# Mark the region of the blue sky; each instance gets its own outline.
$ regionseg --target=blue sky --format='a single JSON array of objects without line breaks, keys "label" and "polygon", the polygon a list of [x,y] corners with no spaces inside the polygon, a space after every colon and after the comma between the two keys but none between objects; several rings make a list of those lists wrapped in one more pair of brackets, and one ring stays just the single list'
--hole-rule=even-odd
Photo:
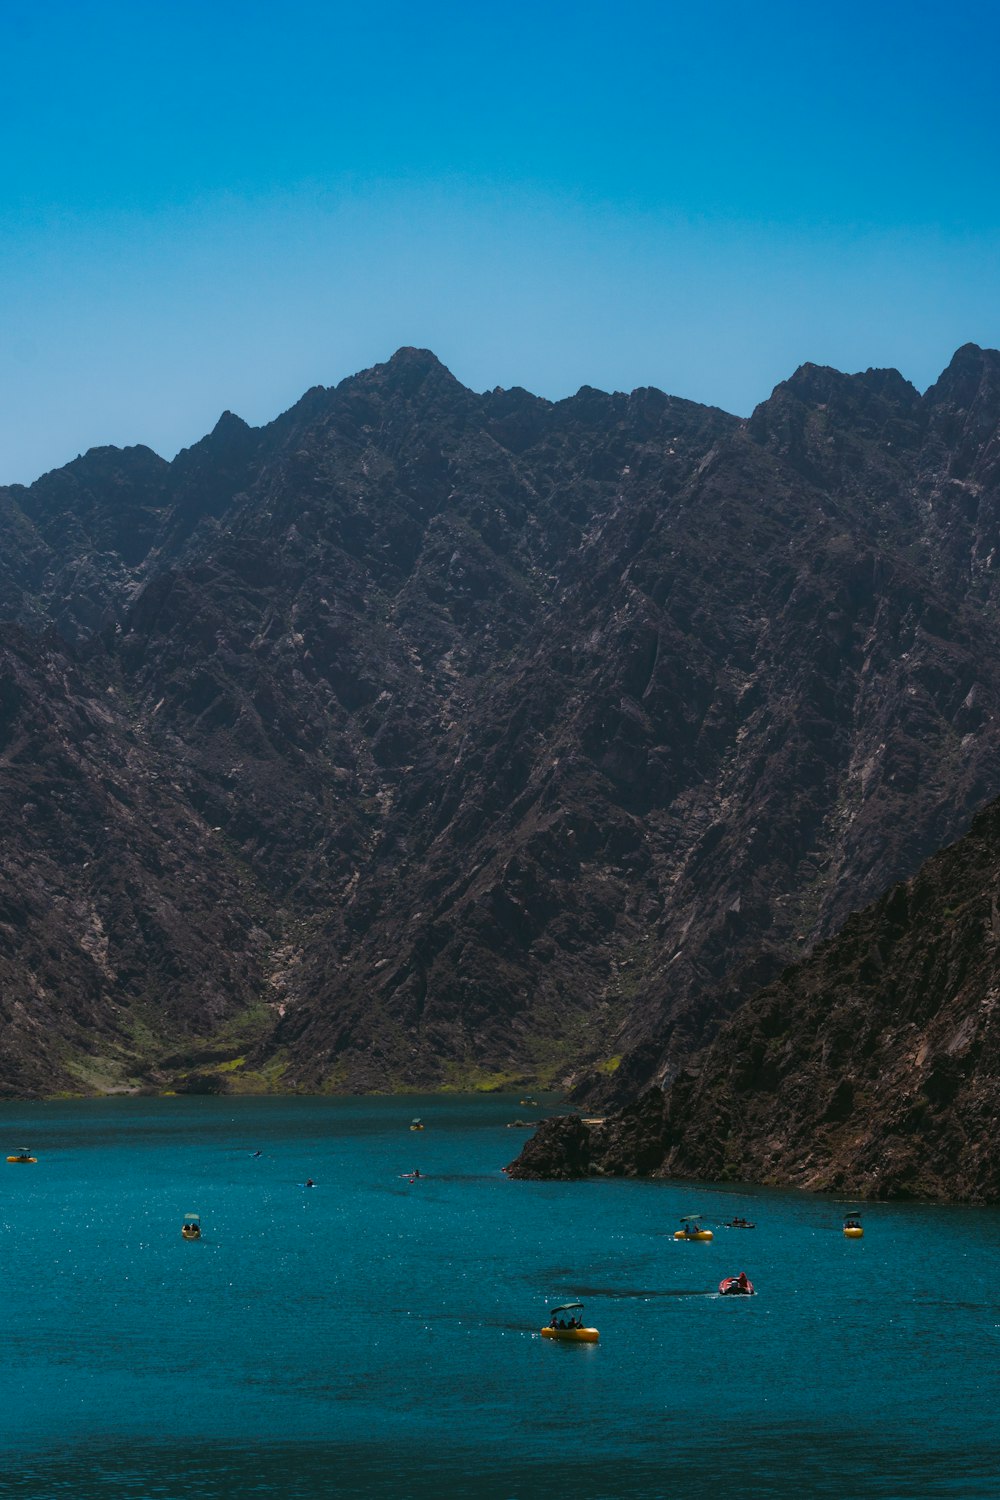
[{"label": "blue sky", "polygon": [[995,3],[686,3],[438,3],[185,0],[0,0],[0,482],[27,481],[94,444],[145,442],[167,456],[199,438],[228,407],[255,424],[272,418],[314,383],[330,384],[410,343],[429,346],[474,389],[519,384],[556,399],[586,383],[619,390],[647,384],[744,414],[805,359],[849,369],[893,364],[923,389],[964,341],[1000,345],[1000,119],[996,81],[1000,9]]}]

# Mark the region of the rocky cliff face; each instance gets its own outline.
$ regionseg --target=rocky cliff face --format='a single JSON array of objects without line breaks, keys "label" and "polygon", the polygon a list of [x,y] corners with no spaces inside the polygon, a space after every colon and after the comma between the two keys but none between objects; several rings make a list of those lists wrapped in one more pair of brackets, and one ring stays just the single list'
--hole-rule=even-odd
[{"label": "rocky cliff face", "polygon": [[427,353],[411,349],[331,390],[318,388],[269,426],[255,431],[227,413],[211,435],[167,465],[146,449],[95,450],[29,488],[0,489],[0,615],[4,620],[0,730],[9,922],[0,932],[8,1090],[119,1086],[360,1088],[501,1082],[573,1082],[591,1098],[622,1096],[671,1075],[745,996],[960,831],[1000,786],[1000,625],[994,564],[1000,533],[1000,355],[968,346],[923,398],[894,371],[848,376],[806,365],[746,422],[649,390],[547,403],[519,390],[474,394]]},{"label": "rocky cliff face", "polygon": [[881,1198],[920,1197],[1000,1202],[1000,1166],[994,1141],[1000,1093],[1000,801],[977,817],[968,835],[863,912],[850,917],[840,933],[737,1010],[706,1050],[682,1069],[665,1095],[657,1088],[597,1125],[572,1117],[546,1122],[509,1170],[514,1177],[579,1177],[594,1173],[750,1181]]}]

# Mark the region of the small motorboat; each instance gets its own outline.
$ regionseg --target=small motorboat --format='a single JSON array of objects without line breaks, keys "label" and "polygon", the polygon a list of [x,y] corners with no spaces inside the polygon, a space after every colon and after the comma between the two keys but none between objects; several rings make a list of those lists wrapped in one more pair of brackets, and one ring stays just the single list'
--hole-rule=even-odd
[{"label": "small motorboat", "polygon": [[582,1317],[583,1305],[580,1301],[551,1308],[550,1323],[541,1329],[541,1337],[569,1342],[595,1343],[599,1341],[599,1332],[596,1328],[584,1327]]},{"label": "small motorboat", "polygon": [[6,1159],[8,1163],[27,1164],[33,1164],[37,1162],[37,1158],[30,1154],[29,1148],[24,1147],[16,1154],[8,1155]]},{"label": "small motorboat", "polygon": [[863,1237],[864,1231],[857,1213],[850,1213],[845,1216],[843,1226],[843,1233],[845,1237],[857,1239]]},{"label": "small motorboat", "polygon": [[737,1229],[756,1229],[756,1224],[740,1216],[737,1216],[723,1227]]},{"label": "small motorboat", "polygon": [[714,1238],[713,1231],[701,1226],[701,1215],[688,1215],[682,1217],[681,1222],[682,1228],[674,1232],[674,1239],[680,1241],[690,1240],[695,1241],[710,1241]]},{"label": "small motorboat", "polygon": [[412,1131],[417,1131],[422,1130],[425,1128],[421,1119],[418,1117],[411,1120],[409,1128]]},{"label": "small motorboat", "polygon": [[742,1295],[755,1295],[755,1289],[744,1271],[738,1275],[724,1278],[719,1284],[719,1294],[723,1296]]},{"label": "small motorboat", "polygon": [[190,1213],[185,1215],[181,1230],[182,1237],[186,1240],[193,1241],[201,1238],[200,1214]]}]

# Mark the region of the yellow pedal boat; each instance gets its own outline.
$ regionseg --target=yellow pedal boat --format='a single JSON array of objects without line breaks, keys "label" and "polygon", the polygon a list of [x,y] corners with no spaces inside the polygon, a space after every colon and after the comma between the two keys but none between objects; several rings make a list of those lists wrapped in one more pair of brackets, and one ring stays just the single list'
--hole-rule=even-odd
[{"label": "yellow pedal boat", "polygon": [[181,1230],[182,1237],[186,1240],[193,1241],[201,1238],[200,1215],[192,1213],[185,1215]]},{"label": "yellow pedal boat", "polygon": [[23,1148],[22,1151],[16,1154],[8,1155],[6,1159],[8,1163],[29,1164],[37,1163],[37,1158],[30,1154],[27,1148]]},{"label": "yellow pedal boat", "polygon": [[[582,1326],[582,1317],[583,1303],[576,1302],[552,1308],[550,1324],[540,1330],[542,1337],[561,1341],[574,1342],[595,1343],[599,1341],[599,1330]],[[581,1317],[574,1317],[578,1312]],[[570,1315],[567,1320],[566,1314]]]},{"label": "yellow pedal boat", "polygon": [[425,1128],[421,1119],[419,1118],[414,1118],[411,1122],[409,1129],[412,1131],[417,1131],[422,1130]]},{"label": "yellow pedal boat", "polygon": [[690,1240],[695,1241],[711,1241],[714,1237],[713,1231],[702,1227],[700,1221],[700,1216],[696,1215],[682,1216],[681,1222],[682,1228],[674,1232],[674,1239],[680,1241]]},{"label": "yellow pedal boat", "polygon": [[702,1229],[702,1224],[699,1223],[699,1214],[685,1214],[681,1221],[681,1229],[676,1229],[673,1233],[673,1239],[702,1239],[708,1241],[715,1238],[710,1229]]},{"label": "yellow pedal boat", "polygon": [[857,1216],[855,1215],[849,1215],[844,1219],[843,1231],[843,1235],[849,1238],[858,1239],[863,1237],[864,1231]]}]

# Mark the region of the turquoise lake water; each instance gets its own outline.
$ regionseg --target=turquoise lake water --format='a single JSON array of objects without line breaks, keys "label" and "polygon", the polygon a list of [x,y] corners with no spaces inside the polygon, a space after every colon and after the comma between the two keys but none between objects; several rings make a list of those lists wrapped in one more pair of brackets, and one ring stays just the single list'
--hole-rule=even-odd
[{"label": "turquoise lake water", "polygon": [[[718,1496],[981,1497],[1000,1495],[1000,1212],[956,1208],[868,1206],[862,1242],[842,1238],[839,1203],[802,1194],[657,1183],[511,1183],[499,1172],[525,1139],[505,1123],[523,1113],[514,1099],[434,1099],[148,1099],[0,1106],[3,1154],[30,1144],[37,1166],[0,1165],[0,1252],[2,1271],[0,1494],[22,1497],[197,1497],[493,1497],[514,1500],[714,1494]],[[579,1299],[602,1335],[599,1346],[563,1346],[538,1337],[549,1303]],[[694,1210],[718,1221],[711,1245],[672,1241],[679,1216]],[[754,1299],[719,1299],[718,1280],[745,1268],[759,1291]],[[188,1245],[178,1231],[185,1211],[202,1214],[204,1239]],[[758,1223],[750,1233],[720,1227],[736,1213]],[[427,1176],[411,1186],[398,1175],[416,1166]],[[407,1130],[416,1113],[428,1128]]]}]

